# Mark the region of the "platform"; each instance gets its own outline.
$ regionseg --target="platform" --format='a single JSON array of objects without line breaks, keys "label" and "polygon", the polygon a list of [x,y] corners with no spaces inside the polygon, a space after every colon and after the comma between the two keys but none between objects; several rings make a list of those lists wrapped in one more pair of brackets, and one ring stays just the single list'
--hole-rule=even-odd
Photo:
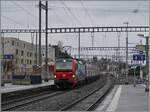
[{"label": "platform", "polygon": [[103,112],[149,112],[149,93],[147,92],[145,92],[145,86],[141,85],[136,85],[136,87],[135,87],[132,85],[116,85],[105,99],[98,107],[96,110],[96,111]]},{"label": "platform", "polygon": [[13,85],[10,83],[5,84],[5,86],[2,86],[1,89],[1,93],[6,93],[18,91],[23,90],[35,88],[42,87],[50,85],[53,85],[54,84],[54,80],[51,80],[47,82],[42,82],[42,84],[28,85]]}]

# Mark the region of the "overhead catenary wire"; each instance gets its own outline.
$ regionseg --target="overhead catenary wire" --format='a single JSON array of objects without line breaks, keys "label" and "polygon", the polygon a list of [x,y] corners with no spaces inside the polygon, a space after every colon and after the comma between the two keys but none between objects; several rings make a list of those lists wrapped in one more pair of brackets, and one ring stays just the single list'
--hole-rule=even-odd
[{"label": "overhead catenary wire", "polygon": [[90,21],[91,27],[93,22],[93,21],[90,14],[89,13],[86,7],[85,7],[83,2],[81,1],[83,0],[80,0],[81,5],[83,8]]},{"label": "overhead catenary wire", "polygon": [[34,15],[29,11],[25,8],[21,6],[21,5],[14,1],[11,1],[11,3],[12,3],[16,6],[20,8],[31,16],[35,18],[36,18],[38,17]]},{"label": "overhead catenary wire", "polygon": [[25,26],[25,25],[11,18],[4,15],[1,15],[1,17],[6,19],[12,22],[21,26]]},{"label": "overhead catenary wire", "polygon": [[73,22],[70,16],[67,12],[65,7],[63,7],[64,10],[67,15],[67,18],[70,18],[70,23],[71,21],[73,26]]},{"label": "overhead catenary wire", "polygon": [[81,22],[80,22],[73,12],[71,11],[71,7],[70,9],[64,1],[61,1],[61,2],[65,7],[71,15],[77,22],[77,25],[78,23],[81,27],[82,26]]},{"label": "overhead catenary wire", "polygon": [[[37,20],[38,16],[35,15],[30,12],[29,9],[27,9],[22,6],[16,2],[15,1],[11,1],[11,2],[14,6],[18,7],[24,11],[25,13],[26,11],[27,17],[27,22],[28,26],[27,26],[29,29],[29,16],[28,18],[29,15],[33,18],[35,19],[33,20],[38,22],[38,18]],[[42,22],[43,22],[43,21],[42,20]]]},{"label": "overhead catenary wire", "polygon": [[[58,11],[52,11],[55,15],[57,19],[58,17],[61,22],[59,23],[61,23],[65,26],[64,22],[65,24],[64,20],[59,16],[61,15],[56,12]],[[50,7],[51,7],[51,6],[50,5]]]}]

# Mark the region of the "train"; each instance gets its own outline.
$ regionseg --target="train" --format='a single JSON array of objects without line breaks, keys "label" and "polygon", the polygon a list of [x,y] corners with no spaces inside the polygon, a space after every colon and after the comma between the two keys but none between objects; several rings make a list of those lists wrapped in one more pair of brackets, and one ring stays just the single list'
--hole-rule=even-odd
[{"label": "train", "polygon": [[92,63],[86,62],[87,61],[71,58],[72,59],[68,58],[58,58],[60,59],[56,59],[56,61],[54,65],[54,83],[57,87],[62,88],[66,87],[67,88],[69,87],[74,88],[77,84],[89,82],[90,81],[98,78],[99,77],[100,69],[98,65],[94,63],[90,62]]}]

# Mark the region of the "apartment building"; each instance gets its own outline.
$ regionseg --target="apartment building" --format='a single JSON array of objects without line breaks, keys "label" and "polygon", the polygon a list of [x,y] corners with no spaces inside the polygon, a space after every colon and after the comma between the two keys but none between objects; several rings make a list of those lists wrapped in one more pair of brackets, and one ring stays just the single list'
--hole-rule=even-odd
[{"label": "apartment building", "polygon": [[[35,46],[32,44],[28,42],[11,37],[5,37],[2,39],[1,37],[1,41],[3,41],[3,43],[4,43],[2,48],[4,49],[3,51],[5,59],[4,60],[5,63],[12,61],[12,66],[14,69],[14,73],[16,74],[20,74],[20,75],[24,73],[24,69],[26,68],[27,70],[32,67],[36,62],[35,57],[36,57],[35,50]],[[4,69],[5,74],[9,76],[9,74],[13,74],[9,72],[13,72],[11,71],[9,71]],[[14,57],[10,59],[9,58],[7,60],[7,56],[8,57],[10,56]],[[27,72],[29,71],[25,71]],[[1,55],[2,57],[2,54]]]},{"label": "apartment building", "polygon": [[[0,52],[0,55],[1,57],[4,52],[4,58],[6,58],[2,61],[5,63],[4,66],[4,79],[11,79],[12,75],[13,74],[20,75],[24,75],[30,73],[31,69],[32,71],[32,66],[36,64],[36,46],[28,42],[11,37],[3,37],[5,38],[0,38],[1,42],[2,40],[4,44],[3,45],[4,50]],[[48,63],[49,65],[53,65],[55,62],[55,57],[57,57],[62,51],[63,47],[61,42],[58,42],[58,45],[53,46],[49,45],[48,48]],[[41,46],[42,64],[43,66],[45,63],[45,46]],[[38,55],[38,51],[37,49],[37,53]]]}]

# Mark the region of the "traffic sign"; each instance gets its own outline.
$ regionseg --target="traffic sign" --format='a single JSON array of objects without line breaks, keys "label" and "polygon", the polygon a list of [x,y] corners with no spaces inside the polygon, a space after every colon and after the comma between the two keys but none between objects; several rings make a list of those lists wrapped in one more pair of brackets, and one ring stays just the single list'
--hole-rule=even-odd
[{"label": "traffic sign", "polygon": [[145,55],[143,54],[133,54],[133,60],[136,61],[141,61],[145,60]]}]

